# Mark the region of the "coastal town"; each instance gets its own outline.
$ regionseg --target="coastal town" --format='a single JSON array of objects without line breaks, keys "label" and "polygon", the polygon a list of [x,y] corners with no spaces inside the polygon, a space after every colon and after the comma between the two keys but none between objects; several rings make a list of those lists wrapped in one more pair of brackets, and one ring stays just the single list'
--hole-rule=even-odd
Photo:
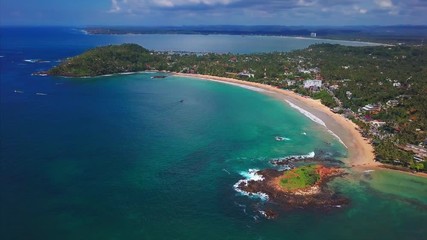
[{"label": "coastal town", "polygon": [[414,171],[427,171],[427,124],[426,120],[427,112],[425,104],[427,87],[424,80],[427,64],[426,60],[427,48],[420,46],[388,46],[354,47],[326,44],[313,45],[308,48],[287,53],[233,54],[178,52],[169,51],[163,52],[151,52],[137,45],[121,45],[121,53],[127,61],[123,61],[114,46],[95,49],[84,54],[79,58],[73,58],[48,72],[52,75],[79,76],[92,76],[122,72],[151,71],[158,71],[188,74],[199,74],[240,80],[262,84],[291,91],[308,98],[318,99],[333,112],[341,115],[357,124],[362,136],[374,146],[376,161],[387,164],[390,168],[407,169]]},{"label": "coastal town", "polygon": [[[374,99],[371,102],[367,101],[370,93],[364,94],[362,81],[348,77],[349,73],[356,75],[364,68],[369,68],[369,62],[359,61],[357,67],[349,61],[348,63],[336,66],[332,71],[328,65],[323,72],[321,55],[327,51],[320,46],[315,46],[308,49],[295,52],[286,55],[278,53],[254,56],[227,54],[228,60],[218,60],[212,63],[217,66],[209,69],[204,62],[173,70],[183,73],[198,74],[211,74],[249,81],[258,82],[276,87],[293,91],[303,96],[319,99],[335,113],[340,114],[356,123],[360,128],[361,134],[375,146],[376,161],[404,167],[417,171],[427,170],[427,140],[425,122],[420,124],[419,120],[424,121],[423,109],[412,107],[403,113],[414,95],[407,93],[412,91],[415,86],[419,84],[411,75],[406,78],[396,79],[394,71],[389,74],[378,65],[373,66],[376,71],[371,81],[367,81],[370,88],[378,87],[387,95],[380,100]],[[404,62],[410,63],[408,56],[402,55],[400,47],[378,47],[388,51],[399,48],[395,53],[389,55],[387,61]],[[274,65],[269,64],[262,66],[269,59],[274,59],[282,63]],[[369,52],[366,56],[373,60],[382,61],[374,54]],[[212,71],[222,64],[225,69],[223,73]],[[180,61],[172,61],[168,63],[168,67],[179,65]],[[197,53],[198,57],[212,57],[212,54]],[[167,59],[173,60],[176,53],[169,52]],[[401,136],[409,131],[413,132],[411,137],[406,138]],[[193,55],[189,53],[180,53],[180,55],[189,57]],[[334,74],[343,74],[342,78],[330,76]],[[395,119],[394,114],[398,116],[405,115],[403,119]]]}]

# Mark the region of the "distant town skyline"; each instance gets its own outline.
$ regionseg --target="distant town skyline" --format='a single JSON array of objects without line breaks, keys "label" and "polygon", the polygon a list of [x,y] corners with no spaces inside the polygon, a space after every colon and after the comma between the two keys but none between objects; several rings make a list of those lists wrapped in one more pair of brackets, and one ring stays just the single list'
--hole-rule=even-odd
[{"label": "distant town skyline", "polygon": [[25,0],[0,0],[0,25],[7,25],[114,25],[157,26],[192,25],[286,25],[290,26],[303,25],[327,25],[331,26],[354,25],[427,25],[427,0],[286,0],[90,0],[39,0],[35,1]]}]

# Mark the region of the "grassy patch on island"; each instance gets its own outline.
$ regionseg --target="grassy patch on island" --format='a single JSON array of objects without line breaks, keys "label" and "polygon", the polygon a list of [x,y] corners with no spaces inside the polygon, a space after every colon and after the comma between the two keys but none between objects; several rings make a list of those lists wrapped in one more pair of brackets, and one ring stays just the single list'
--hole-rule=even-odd
[{"label": "grassy patch on island", "polygon": [[295,190],[302,189],[312,186],[320,179],[320,176],[317,171],[317,166],[315,165],[307,165],[309,166],[305,166],[286,171],[280,179],[280,186],[286,190],[291,191]]}]

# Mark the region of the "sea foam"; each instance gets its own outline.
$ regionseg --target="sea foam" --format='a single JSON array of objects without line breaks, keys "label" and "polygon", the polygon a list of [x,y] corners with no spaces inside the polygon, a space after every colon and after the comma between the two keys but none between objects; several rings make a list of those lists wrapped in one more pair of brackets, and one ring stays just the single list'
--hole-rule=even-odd
[{"label": "sea foam", "polygon": [[348,149],[347,145],[343,142],[341,138],[332,131],[330,130],[328,130],[329,133],[339,140],[339,141],[344,147]]},{"label": "sea foam", "polygon": [[315,157],[315,152],[313,151],[305,155],[294,155],[288,156],[281,158],[277,159],[280,160],[295,159],[300,160],[304,159],[313,158]]},{"label": "sea foam", "polygon": [[213,79],[209,79],[209,80],[222,83],[230,85],[236,86],[247,89],[252,91],[261,92],[271,92],[267,90],[265,90],[261,88],[250,86],[249,86],[242,84],[230,82],[225,81],[221,81]]},{"label": "sea foam", "polygon": [[306,110],[301,108],[289,101],[285,99],[286,102],[293,108],[297,110],[301,113],[307,117],[311,120],[325,127],[326,127],[326,125],[322,120]]},{"label": "sea foam", "polygon": [[254,193],[246,192],[239,188],[239,186],[243,183],[247,186],[249,181],[263,181],[265,177],[256,173],[260,170],[256,169],[249,169],[247,172],[245,171],[240,172],[240,176],[241,175],[246,178],[245,179],[240,180],[236,183],[233,186],[234,190],[239,193],[245,196],[254,197],[260,198],[260,199],[265,201],[269,199],[269,197],[267,194],[260,192]]},{"label": "sea foam", "polygon": [[[297,106],[291,102],[285,99],[285,100],[292,108],[296,109],[310,119],[315,122],[327,128],[326,124],[322,120],[311,113]],[[343,142],[341,138],[332,131],[328,129],[328,132],[333,136],[338,139],[338,140],[344,147],[348,149],[347,145]],[[305,135],[307,134],[302,133]]]}]

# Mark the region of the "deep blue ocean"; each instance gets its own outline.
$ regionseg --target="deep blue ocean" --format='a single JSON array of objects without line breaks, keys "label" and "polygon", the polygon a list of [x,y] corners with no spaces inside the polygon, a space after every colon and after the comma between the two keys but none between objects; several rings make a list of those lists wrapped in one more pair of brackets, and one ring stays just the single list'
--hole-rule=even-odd
[{"label": "deep blue ocean", "polygon": [[[164,79],[151,79],[152,73],[80,79],[31,76],[33,72],[49,69],[63,59],[97,46],[129,42],[136,43],[153,50],[232,52],[236,53],[286,51],[302,48],[323,40],[256,36],[194,35],[131,35],[115,36],[103,35],[91,36],[72,28],[0,28],[0,239],[318,239],[424,239],[427,233],[427,179],[386,171],[376,171],[368,176],[355,173],[332,182],[331,187],[352,200],[349,206],[325,211],[303,209],[281,212],[277,220],[265,220],[259,212],[268,204],[260,199],[244,197],[232,188],[235,183],[246,176],[249,169],[259,169],[271,167],[268,162],[272,158],[306,154],[314,152],[340,159],[346,157],[346,149],[323,128],[277,99],[246,89],[219,83],[172,76]],[[290,140],[280,142],[275,141],[275,136],[284,136]]]}]

